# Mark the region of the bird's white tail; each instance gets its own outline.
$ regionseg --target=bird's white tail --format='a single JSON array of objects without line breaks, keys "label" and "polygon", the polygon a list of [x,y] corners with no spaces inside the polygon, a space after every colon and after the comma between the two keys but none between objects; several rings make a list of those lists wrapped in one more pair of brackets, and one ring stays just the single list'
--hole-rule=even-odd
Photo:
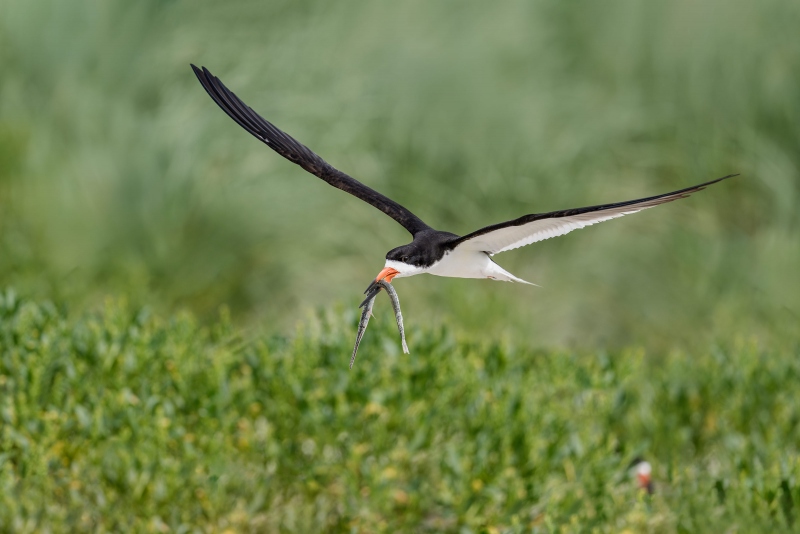
[{"label": "bird's white tail", "polygon": [[520,283],[542,287],[537,284],[526,281],[512,274],[505,270],[497,264],[492,261],[493,270],[492,268],[491,278],[496,280]]}]

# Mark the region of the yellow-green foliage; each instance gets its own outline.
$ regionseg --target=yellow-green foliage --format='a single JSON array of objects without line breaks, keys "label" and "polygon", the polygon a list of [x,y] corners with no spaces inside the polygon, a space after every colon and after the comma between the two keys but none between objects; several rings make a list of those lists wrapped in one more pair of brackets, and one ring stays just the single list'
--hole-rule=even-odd
[{"label": "yellow-green foliage", "polygon": [[[639,532],[789,531],[798,512],[800,409],[796,392],[800,368],[797,347],[765,347],[733,342],[694,353],[647,353],[639,349],[589,353],[533,351],[505,345],[460,341],[444,330],[410,329],[411,356],[401,355],[389,310],[372,322],[354,370],[347,371],[355,318],[353,312],[322,313],[289,339],[242,339],[224,318],[210,327],[201,327],[188,315],[166,320],[115,302],[94,313],[73,317],[52,304],[21,300],[7,290],[0,300],[0,525],[8,532],[148,531],[153,532],[547,532]],[[632,457],[642,454],[653,463],[656,492],[652,499],[638,492],[626,468]]]},{"label": "yellow-green foliage", "polygon": [[733,330],[770,335],[800,314],[800,187],[800,48],[797,37],[800,2],[790,0],[504,1],[501,6],[487,1],[239,0],[3,0],[0,5],[0,281],[44,298],[64,297],[75,306],[124,292],[133,302],[165,310],[181,304],[206,319],[223,303],[239,318],[285,331],[310,302],[313,307],[350,298],[380,270],[386,251],[410,239],[400,226],[365,204],[331,188],[275,154],[247,134],[217,108],[194,78],[188,63],[206,65],[250,105],[343,170],[408,206],[433,226],[459,234],[524,214],[634,198],[664,192],[739,171],[743,175],[684,201],[498,256],[496,261],[543,289],[422,277],[397,282],[408,315],[483,330],[509,329],[516,339],[540,345],[622,346],[633,342],[660,349],[679,343],[705,345]]}]

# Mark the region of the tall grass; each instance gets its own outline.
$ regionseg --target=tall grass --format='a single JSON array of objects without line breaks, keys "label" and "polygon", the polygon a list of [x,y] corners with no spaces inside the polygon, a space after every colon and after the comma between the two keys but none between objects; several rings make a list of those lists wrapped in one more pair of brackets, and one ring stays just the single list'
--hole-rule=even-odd
[{"label": "tall grass", "polygon": [[33,294],[63,297],[74,303],[94,303],[111,291],[163,308],[188,307],[209,318],[225,303],[237,318],[278,331],[296,322],[300,310],[343,299],[349,302],[382,265],[384,253],[409,237],[390,219],[290,165],[248,136],[216,108],[193,78],[188,62],[207,65],[252,106],[344,170],[403,203],[435,227],[460,233],[523,214],[654,194],[738,171],[743,176],[684,201],[497,257],[510,271],[544,286],[534,289],[488,282],[418,278],[398,283],[410,322],[446,322],[482,336],[503,337],[544,345],[638,342],[650,347],[705,345],[736,330],[764,338],[791,335],[800,314],[798,203],[800,54],[795,35],[800,13],[797,2],[508,2],[498,6],[483,3],[237,2],[71,2],[6,0],[0,8],[0,279]]}]

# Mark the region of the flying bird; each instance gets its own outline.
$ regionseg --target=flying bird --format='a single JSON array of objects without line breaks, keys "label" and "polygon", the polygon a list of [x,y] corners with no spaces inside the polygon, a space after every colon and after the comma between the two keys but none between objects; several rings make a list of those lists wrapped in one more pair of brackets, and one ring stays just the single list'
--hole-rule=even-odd
[{"label": "flying bird", "polygon": [[414,237],[411,243],[394,248],[387,253],[384,267],[367,289],[368,296],[362,307],[381,289],[379,282],[426,273],[448,277],[489,279],[530,284],[500,267],[492,258],[496,254],[562,235],[581,228],[630,214],[686,197],[711,185],[736,175],[734,174],[668,193],[627,201],[542,213],[530,214],[481,228],[463,236],[431,228],[408,209],[332,166],[311,150],[256,113],[204,67],[191,65],[198,79],[210,96],[226,114],[247,131],[282,156],[333,186],[346,192],[373,206],[402,225]]}]

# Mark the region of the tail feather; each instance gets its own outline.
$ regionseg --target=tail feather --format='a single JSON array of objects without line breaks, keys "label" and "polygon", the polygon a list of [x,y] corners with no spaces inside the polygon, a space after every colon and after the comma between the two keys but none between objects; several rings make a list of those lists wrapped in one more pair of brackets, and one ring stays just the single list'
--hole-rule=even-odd
[{"label": "tail feather", "polygon": [[537,284],[524,280],[512,274],[493,262],[494,263],[495,271],[491,276],[496,280],[520,283],[542,287]]}]

